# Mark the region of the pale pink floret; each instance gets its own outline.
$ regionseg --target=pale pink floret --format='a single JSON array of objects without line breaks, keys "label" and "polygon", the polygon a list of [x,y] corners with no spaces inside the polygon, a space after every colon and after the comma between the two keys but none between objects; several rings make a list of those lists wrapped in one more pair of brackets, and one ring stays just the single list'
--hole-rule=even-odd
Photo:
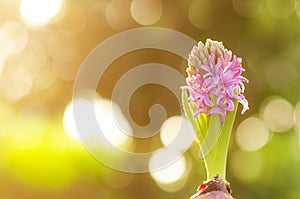
[{"label": "pale pink floret", "polygon": [[222,122],[224,122],[227,112],[234,110],[234,104],[232,99],[237,99],[243,106],[242,114],[248,109],[248,103],[243,94],[245,88],[244,86],[244,82],[248,83],[248,80],[241,75],[244,71],[241,64],[242,60],[234,55],[232,59],[232,52],[226,49],[225,49],[221,42],[213,41],[209,39],[205,42],[205,46],[202,42],[198,42],[198,46],[195,46],[189,56],[188,62],[189,66],[187,70],[188,76],[186,80],[190,96],[189,100],[195,103],[197,110],[195,113],[195,117],[201,113],[205,113],[209,115],[214,114],[219,114]]}]

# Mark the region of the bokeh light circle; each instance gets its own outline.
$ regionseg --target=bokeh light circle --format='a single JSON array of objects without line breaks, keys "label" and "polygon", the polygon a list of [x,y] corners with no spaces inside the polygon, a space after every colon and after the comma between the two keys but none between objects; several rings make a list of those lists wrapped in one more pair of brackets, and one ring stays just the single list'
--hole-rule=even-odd
[{"label": "bokeh light circle", "polygon": [[67,31],[56,31],[51,34],[50,34],[45,43],[46,45],[47,51],[49,56],[54,59],[55,57],[59,55],[62,50],[67,48],[76,49],[77,49],[79,45],[77,44],[79,43],[77,38],[71,33]]},{"label": "bokeh light circle", "polygon": [[105,167],[103,167],[102,170],[102,175],[101,175],[105,183],[111,187],[118,190],[118,189],[122,189],[128,187],[133,181],[135,177],[136,176],[132,174],[119,172],[109,168]]},{"label": "bokeh light circle", "polygon": [[72,48],[66,48],[64,49],[60,49],[54,58],[52,66],[55,74],[58,77],[63,80],[74,80],[76,76],[77,71],[83,59],[84,59],[80,52],[76,49]]},{"label": "bokeh light circle", "polygon": [[234,176],[235,176],[240,180],[243,182],[247,183],[251,183],[256,181],[260,176],[263,170],[264,163],[263,161],[263,157],[260,153],[252,152],[246,152],[237,150],[231,154],[229,161],[229,165]]},{"label": "bokeh light circle", "polygon": [[300,102],[298,102],[295,108],[295,126],[297,133],[298,131],[299,143],[299,147],[300,145]]},{"label": "bokeh light circle", "polygon": [[148,170],[154,171],[149,174],[151,175],[151,176],[156,182],[166,184],[173,183],[177,181],[184,176],[186,169],[186,162],[184,157],[182,156],[172,164],[167,167],[162,169],[158,171],[155,171],[156,169],[157,161],[161,161],[161,158],[165,158],[163,157],[164,156],[160,157],[158,152],[151,157],[149,165],[150,169]]},{"label": "bokeh light circle", "polygon": [[298,102],[295,107],[295,125],[300,128],[300,102]]},{"label": "bokeh light circle", "polygon": [[0,76],[2,71],[4,64],[5,66],[5,59],[3,55],[0,55]]},{"label": "bokeh light circle", "polygon": [[[126,131],[129,132],[132,130],[122,113],[119,109],[118,105],[109,100],[97,97],[95,103],[84,100],[80,100],[77,104],[81,104],[81,108],[85,108],[90,103],[94,104],[95,108],[95,113],[100,127],[103,133],[108,140],[114,145],[119,147],[120,146],[127,142],[129,137],[122,133],[118,127],[113,117],[113,110],[118,109],[118,122],[122,122],[123,129],[125,127]],[[74,117],[73,106],[73,102],[71,102],[66,106],[64,114],[63,121],[64,128],[68,135],[75,140],[79,140],[80,138],[77,131]]]},{"label": "bokeh light circle", "polygon": [[269,138],[269,131],[267,126],[265,122],[261,119],[253,116],[246,119],[240,123],[237,129],[236,134],[235,136],[237,145],[242,149],[246,151],[255,151],[260,149],[261,148],[268,142]]},{"label": "bokeh light circle", "polygon": [[133,19],[132,19],[130,11],[130,7],[131,1],[129,0],[113,0],[106,6],[105,11],[105,17],[106,21],[113,29],[118,30],[123,30],[130,27],[133,23]]},{"label": "bokeh light circle", "polygon": [[213,1],[207,0],[194,0],[190,5],[188,15],[190,22],[196,27],[202,30],[204,30],[212,28],[215,24],[214,12],[215,10]]},{"label": "bokeh light circle", "polygon": [[0,78],[0,88],[2,91],[5,97],[10,101],[17,101],[24,97],[25,96],[30,92],[33,86],[33,76],[30,70],[27,66],[27,65],[18,60],[20,62],[13,62],[7,63],[6,67],[3,69],[2,74]]},{"label": "bokeh light circle", "polygon": [[[163,145],[167,146],[171,143],[172,143],[175,138],[177,137],[179,132],[181,131],[185,132],[189,132],[193,133],[193,129],[191,125],[188,120],[184,117],[180,116],[173,116],[169,118],[163,123],[163,124],[160,131],[160,137],[163,144]],[[190,144],[189,141],[184,139],[186,137],[182,137],[182,144],[181,146],[185,147],[186,144]]]},{"label": "bokeh light circle", "polygon": [[22,18],[25,23],[31,27],[41,27],[47,24],[51,19],[53,17],[58,13],[61,8],[62,4],[62,0],[22,0],[20,4],[19,10]]},{"label": "bokeh light circle", "polygon": [[272,97],[268,99],[267,99],[261,109],[262,109],[262,115],[268,126],[273,132],[285,132],[289,130],[294,124],[294,109],[292,105],[286,100],[280,97]]},{"label": "bokeh light circle", "polygon": [[299,20],[300,20],[300,1],[298,0],[296,4],[296,9],[295,7],[296,11],[295,9],[296,13],[296,14]]},{"label": "bokeh light circle", "polygon": [[133,0],[131,3],[130,9],[131,13],[132,16],[135,21],[142,25],[151,25],[157,22],[161,17],[163,12],[163,8],[161,0],[150,0],[152,1],[146,0]]},{"label": "bokeh light circle", "polygon": [[19,52],[25,47],[28,41],[28,34],[27,30],[23,27],[23,25],[17,22],[13,21],[9,21],[4,24],[0,27],[0,56],[4,56],[5,57],[10,56]]},{"label": "bokeh light circle", "polygon": [[87,14],[84,8],[79,2],[75,1],[69,1],[67,7],[63,13],[63,17],[56,26],[61,30],[66,31],[74,35],[77,35],[83,32],[86,28],[88,23],[87,22]]},{"label": "bokeh light circle", "polygon": [[[279,59],[273,58],[273,59],[266,63],[266,68],[265,79],[268,86],[273,90],[279,90],[285,87],[290,84],[297,79],[298,75],[297,74],[297,70],[296,66],[289,63],[285,60],[284,61]],[[284,70],[281,69],[284,68]]]},{"label": "bokeh light circle", "polygon": [[267,9],[271,15],[275,18],[284,19],[290,17],[295,11],[296,1],[294,0],[266,0],[266,5]]},{"label": "bokeh light circle", "polygon": [[238,14],[244,17],[245,17],[249,18],[257,16],[262,10],[263,8],[263,1],[261,0],[232,0],[233,7]]}]

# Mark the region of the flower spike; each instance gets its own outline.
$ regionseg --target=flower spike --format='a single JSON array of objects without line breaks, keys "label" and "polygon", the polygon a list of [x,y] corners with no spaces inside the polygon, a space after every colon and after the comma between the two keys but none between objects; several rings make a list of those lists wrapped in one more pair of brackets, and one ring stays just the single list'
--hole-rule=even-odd
[{"label": "flower spike", "polygon": [[244,90],[244,82],[248,83],[247,79],[240,75],[245,71],[242,67],[242,59],[235,56],[232,57],[232,52],[226,49],[221,42],[219,42],[207,39],[205,45],[200,41],[197,46],[195,46],[189,56],[187,72],[188,76],[186,80],[188,87],[187,87],[190,94],[189,100],[195,104],[197,109],[194,116],[195,117],[199,114],[204,113],[208,115],[215,114],[219,114],[222,122],[224,122],[228,111],[234,111],[234,105],[232,99],[237,99],[243,106],[242,114],[249,109],[247,101],[243,94]]}]

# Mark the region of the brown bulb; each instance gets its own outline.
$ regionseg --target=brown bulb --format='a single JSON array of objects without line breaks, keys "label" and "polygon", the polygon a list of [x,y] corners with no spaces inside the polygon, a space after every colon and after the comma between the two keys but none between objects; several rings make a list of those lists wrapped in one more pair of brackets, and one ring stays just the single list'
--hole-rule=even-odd
[{"label": "brown bulb", "polygon": [[191,199],[233,199],[233,197],[231,195],[231,191],[229,183],[221,178],[219,175],[217,175],[211,180],[207,181],[200,185],[197,191],[194,195],[189,198]]}]

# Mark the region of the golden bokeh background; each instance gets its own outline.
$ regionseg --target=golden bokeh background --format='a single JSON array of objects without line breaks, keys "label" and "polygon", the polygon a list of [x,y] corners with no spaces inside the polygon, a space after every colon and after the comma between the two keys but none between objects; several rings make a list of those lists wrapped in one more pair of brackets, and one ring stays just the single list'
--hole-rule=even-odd
[{"label": "golden bokeh background", "polygon": [[[198,41],[210,38],[223,41],[225,46],[243,59],[243,65],[246,70],[245,76],[250,80],[245,94],[250,104],[250,111],[237,117],[230,146],[228,166],[228,179],[231,183],[236,198],[247,199],[283,198],[288,199],[298,199],[300,195],[300,31],[300,0],[89,0],[0,0],[0,199],[106,199],[171,198],[178,199],[189,198],[205,178],[203,163],[198,156],[198,147],[195,143],[173,165],[160,171],[147,174],[131,174],[116,171],[95,160],[82,146],[75,131],[71,108],[73,83],[80,65],[88,54],[102,41],[117,33],[134,28],[145,27],[160,27],[169,28],[183,33]],[[118,79],[129,70],[141,64],[155,62],[168,65],[185,75],[186,61],[170,53],[152,49],[132,51],[114,61],[101,79],[97,88],[99,104],[98,109],[105,117],[99,119],[105,121],[106,135],[111,142],[134,152],[143,152],[152,151],[166,145],[171,142],[181,120],[179,103],[174,96],[167,88],[156,85],[145,85],[136,91],[130,101],[130,111],[135,122],[141,125],[149,123],[148,109],[153,104],[162,104],[165,108],[168,119],[163,123],[159,134],[148,140],[130,140],[123,136],[113,122],[110,106],[112,92]],[[128,118],[120,117],[131,132],[136,133],[127,122]],[[187,121],[183,120],[187,131],[189,127]]]}]

